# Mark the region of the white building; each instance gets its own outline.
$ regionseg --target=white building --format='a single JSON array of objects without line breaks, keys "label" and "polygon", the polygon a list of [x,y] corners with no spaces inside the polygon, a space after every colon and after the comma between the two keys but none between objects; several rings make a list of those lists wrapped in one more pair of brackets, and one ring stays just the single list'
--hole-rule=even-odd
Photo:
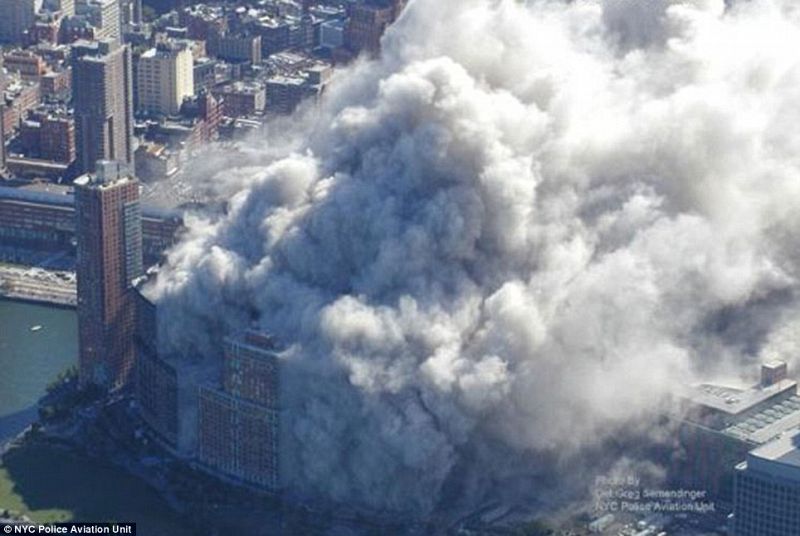
[{"label": "white building", "polygon": [[736,467],[734,513],[734,536],[779,536],[800,535],[800,431],[789,433],[748,453],[746,461]]},{"label": "white building", "polygon": [[138,66],[137,79],[138,100],[136,109],[140,112],[161,115],[170,115],[177,114],[184,99],[194,94],[193,59],[191,49],[184,43],[169,42],[149,50],[141,55]]}]

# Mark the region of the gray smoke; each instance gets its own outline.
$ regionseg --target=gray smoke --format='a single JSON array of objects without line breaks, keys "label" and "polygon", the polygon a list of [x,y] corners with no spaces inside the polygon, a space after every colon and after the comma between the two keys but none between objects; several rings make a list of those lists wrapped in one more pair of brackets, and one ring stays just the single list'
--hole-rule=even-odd
[{"label": "gray smoke", "polygon": [[221,155],[197,183],[230,199],[226,216],[193,218],[187,238],[172,251],[155,288],[168,314],[173,346],[212,354],[221,334],[244,326],[253,314],[288,347],[283,358],[288,485],[299,493],[377,507],[428,511],[437,506],[449,480],[459,479],[463,493],[478,501],[497,480],[517,476],[541,459],[566,461],[624,431],[648,429],[669,394],[687,381],[765,357],[795,358],[800,324],[796,294],[800,247],[800,15],[792,0],[751,0],[726,9],[722,0],[614,0],[600,1],[415,0],[385,38],[381,61],[361,62],[339,75],[319,107],[302,111],[231,156]]}]

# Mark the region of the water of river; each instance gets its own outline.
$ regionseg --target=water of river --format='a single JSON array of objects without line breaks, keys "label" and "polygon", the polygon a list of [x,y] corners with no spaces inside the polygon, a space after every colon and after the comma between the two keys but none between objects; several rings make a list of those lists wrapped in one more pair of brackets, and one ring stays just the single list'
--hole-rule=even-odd
[{"label": "water of river", "polygon": [[[36,401],[44,394],[46,386],[61,372],[77,362],[77,321],[75,311],[11,301],[0,300],[0,444],[17,434],[36,418]],[[42,326],[32,331],[35,326]]]}]

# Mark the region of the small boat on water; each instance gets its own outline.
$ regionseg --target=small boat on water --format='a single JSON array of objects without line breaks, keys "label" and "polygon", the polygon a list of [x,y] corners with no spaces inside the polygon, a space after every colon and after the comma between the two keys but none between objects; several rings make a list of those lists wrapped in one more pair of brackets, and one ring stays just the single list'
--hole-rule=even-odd
[{"label": "small boat on water", "polygon": [[36,332],[40,331],[43,327],[42,325],[35,325],[29,328],[31,332]]}]

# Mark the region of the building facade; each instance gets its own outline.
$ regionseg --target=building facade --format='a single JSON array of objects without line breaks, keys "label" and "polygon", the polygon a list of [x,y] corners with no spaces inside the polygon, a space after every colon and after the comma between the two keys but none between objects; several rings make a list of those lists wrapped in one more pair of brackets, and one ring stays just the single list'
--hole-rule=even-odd
[{"label": "building facade", "polygon": [[31,110],[38,106],[40,99],[40,87],[37,82],[16,80],[7,86],[5,93],[6,101],[2,117],[3,126],[6,136],[6,141],[18,129],[22,120],[27,114]]},{"label": "building facade", "polygon": [[102,160],[113,160],[121,162],[133,170],[133,116],[131,52],[127,45],[119,45],[111,41],[81,42],[72,47],[72,79],[74,114],[75,118],[78,172],[92,172],[96,162]]},{"label": "building facade", "polygon": [[178,381],[176,369],[159,355],[158,340],[158,326],[157,307],[141,292],[137,290],[137,325],[135,338],[137,350],[137,373],[136,394],[141,416],[150,429],[156,433],[159,439],[169,447],[175,449],[178,443],[179,424],[178,403]]},{"label": "building facade", "polygon": [[304,78],[296,77],[274,77],[266,81],[266,109],[270,114],[286,115],[291,114],[309,92]]},{"label": "building facade", "polygon": [[41,157],[45,159],[63,163],[72,163],[75,159],[76,155],[75,144],[75,131],[74,120],[69,117],[52,115],[48,115],[41,120],[40,147],[40,151]]},{"label": "building facade", "polygon": [[245,62],[253,64],[257,64],[261,62],[262,58],[262,44],[260,35],[250,35],[220,34],[214,32],[208,37],[207,45],[208,53],[216,57],[232,62]]},{"label": "building facade", "polygon": [[73,119],[69,115],[35,111],[30,114],[30,118],[21,124],[19,139],[27,154],[43,160],[67,164],[71,164],[75,159],[75,132]]},{"label": "building facade", "polygon": [[260,115],[263,113],[266,106],[266,91],[263,85],[256,83],[251,83],[238,82],[225,86],[215,92],[216,96],[222,100],[222,112],[224,116],[233,118]]},{"label": "building facade", "polygon": [[3,65],[8,72],[18,73],[24,80],[32,80],[37,81],[46,71],[46,66],[42,57],[28,50],[13,50],[3,55]]},{"label": "building facade", "polygon": [[347,23],[345,30],[345,45],[354,53],[364,52],[375,55],[380,51],[380,40],[385,31],[394,20],[394,10],[391,4],[365,2],[356,4],[350,4]]},{"label": "building facade", "polygon": [[178,113],[184,99],[194,94],[193,58],[191,50],[184,44],[171,42],[160,44],[144,53],[140,57],[137,70],[137,108],[139,112],[161,115],[174,115]]},{"label": "building facade", "polygon": [[242,337],[226,341],[221,385],[205,385],[200,387],[198,434],[198,459],[201,465],[212,472],[237,481],[271,491],[276,491],[280,488],[279,454],[279,434],[280,424],[279,401],[279,367],[274,345],[270,338],[257,332],[249,331]]},{"label": "building facade", "polygon": [[45,74],[40,78],[40,90],[42,98],[46,99],[59,100],[63,102],[68,101],[71,96],[71,73],[70,69],[63,69],[58,71],[52,71]]},{"label": "building facade", "polygon": [[739,464],[736,468],[734,511],[734,536],[787,536],[800,534],[800,431],[785,435],[749,453],[745,462]]},{"label": "building facade", "polygon": [[120,0],[83,0],[76,4],[76,14],[85,18],[95,29],[94,37],[98,40],[111,40],[119,43],[122,34],[121,27]]},{"label": "building facade", "polygon": [[97,163],[97,172],[79,177],[75,182],[75,196],[77,251],[79,359],[81,384],[96,384],[114,391],[128,386],[133,378],[135,359],[134,333],[136,326],[136,294],[132,284],[143,272],[141,220],[138,182],[120,163],[105,161]]}]

